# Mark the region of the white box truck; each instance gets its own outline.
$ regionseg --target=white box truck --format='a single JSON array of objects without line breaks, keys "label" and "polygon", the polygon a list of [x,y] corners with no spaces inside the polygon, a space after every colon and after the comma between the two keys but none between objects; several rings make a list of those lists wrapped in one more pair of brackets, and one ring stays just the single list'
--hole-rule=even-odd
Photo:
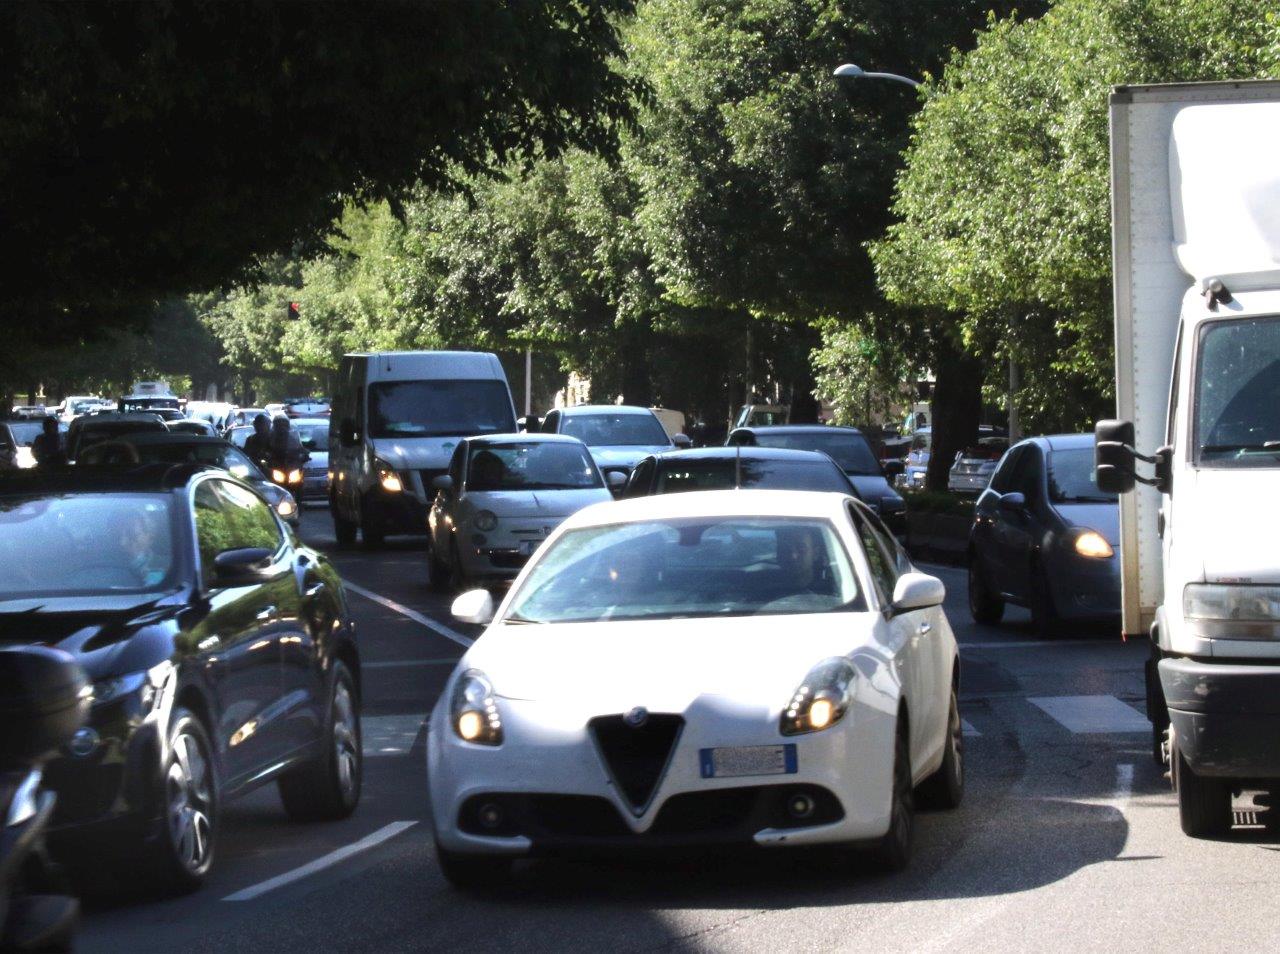
[{"label": "white box truck", "polygon": [[1260,81],[1118,87],[1111,95],[1110,118],[1118,420],[1097,424],[1098,484],[1121,493],[1121,542],[1124,631],[1151,639],[1146,691],[1156,757],[1169,766],[1184,832],[1194,836],[1217,836],[1231,827],[1233,795],[1248,787],[1280,791],[1280,469],[1280,82]]}]

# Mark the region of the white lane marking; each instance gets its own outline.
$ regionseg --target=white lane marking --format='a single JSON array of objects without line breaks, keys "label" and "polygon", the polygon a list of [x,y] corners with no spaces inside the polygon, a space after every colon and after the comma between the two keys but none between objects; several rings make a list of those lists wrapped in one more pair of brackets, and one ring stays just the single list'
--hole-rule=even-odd
[{"label": "white lane marking", "polygon": [[223,901],[245,901],[252,900],[275,889],[292,883],[333,866],[354,855],[372,848],[416,825],[418,821],[398,821],[388,824],[362,839],[282,874],[236,892],[225,897]]},{"label": "white lane marking", "polygon": [[1054,647],[1097,646],[1103,644],[1123,645],[1122,641],[1118,640],[1098,639],[1088,640],[1037,640],[1021,641],[1015,640],[983,642],[958,642],[959,650],[1027,649],[1031,648]]},{"label": "white lane marking", "polygon": [[452,666],[458,662],[458,657],[453,658],[381,661],[375,662],[361,662],[361,670],[389,668],[404,668],[428,666]]},{"label": "white lane marking", "polygon": [[403,755],[410,752],[426,717],[420,714],[407,714],[405,715],[375,716],[364,716],[361,721],[363,754],[368,757]]},{"label": "white lane marking", "polygon": [[966,720],[962,719],[962,732],[964,736],[975,737],[981,737],[982,733]]},{"label": "white lane marking", "polygon": [[1074,734],[1146,733],[1150,731],[1150,724],[1145,716],[1132,707],[1111,695],[1086,695],[1082,696],[1039,697],[1027,699]]},{"label": "white lane marking", "polygon": [[441,623],[395,601],[348,581],[344,581],[345,588],[385,607],[465,647],[470,647],[474,640],[455,631]]}]

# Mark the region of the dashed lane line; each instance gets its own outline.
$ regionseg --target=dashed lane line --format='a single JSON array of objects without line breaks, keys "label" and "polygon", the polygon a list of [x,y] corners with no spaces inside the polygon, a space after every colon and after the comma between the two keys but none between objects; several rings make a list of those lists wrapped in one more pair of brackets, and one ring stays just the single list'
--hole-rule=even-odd
[{"label": "dashed lane line", "polygon": [[469,647],[474,643],[473,639],[455,631],[441,623],[395,601],[348,581],[343,581],[346,589],[383,606],[465,647]]},{"label": "dashed lane line", "polygon": [[361,839],[284,873],[226,896],[223,900],[234,902],[253,900],[273,890],[288,885],[333,866],[361,852],[371,849],[416,825],[416,820],[392,822]]}]

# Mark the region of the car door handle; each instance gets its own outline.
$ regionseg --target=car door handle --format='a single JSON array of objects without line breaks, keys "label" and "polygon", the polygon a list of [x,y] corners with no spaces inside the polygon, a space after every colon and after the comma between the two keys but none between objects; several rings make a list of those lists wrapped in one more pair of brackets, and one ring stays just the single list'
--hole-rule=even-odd
[{"label": "car door handle", "polygon": [[928,622],[922,622],[919,626],[919,635],[925,635],[932,631],[932,625]]},{"label": "car door handle", "polygon": [[272,604],[260,610],[256,617],[257,620],[262,621],[274,618],[277,614],[278,607],[274,604]]}]

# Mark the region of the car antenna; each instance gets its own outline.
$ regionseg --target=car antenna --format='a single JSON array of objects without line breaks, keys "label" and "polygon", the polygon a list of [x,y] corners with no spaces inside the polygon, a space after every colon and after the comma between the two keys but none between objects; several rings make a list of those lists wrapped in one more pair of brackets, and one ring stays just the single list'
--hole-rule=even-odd
[{"label": "car antenna", "polygon": [[741,489],[741,443],[735,445],[736,452],[735,459],[735,485],[734,489]]}]

